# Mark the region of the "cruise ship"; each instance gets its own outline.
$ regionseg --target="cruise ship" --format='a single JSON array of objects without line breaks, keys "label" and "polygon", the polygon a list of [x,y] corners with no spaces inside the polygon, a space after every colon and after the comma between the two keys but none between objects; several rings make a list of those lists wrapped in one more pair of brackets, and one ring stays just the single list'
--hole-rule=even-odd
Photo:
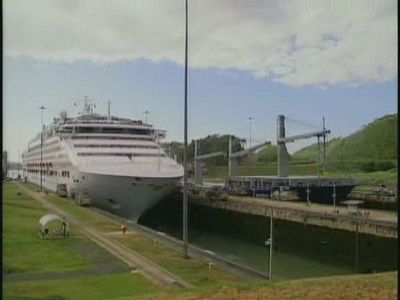
[{"label": "cruise ship", "polygon": [[137,220],[144,211],[151,207],[164,196],[175,188],[183,176],[183,167],[165,153],[160,144],[161,139],[165,138],[166,132],[141,121],[111,116],[109,112],[107,116],[94,113],[95,103],[85,98],[83,112],[76,117],[70,118],[66,112],[61,112],[59,118],[54,118],[54,122],[49,126],[43,128],[43,140],[41,144],[41,132],[29,143],[27,151],[22,154],[24,172],[24,176],[27,181],[38,185],[42,184],[44,189],[58,193],[65,193],[68,197],[76,199],[80,203],[93,205],[122,216]]}]

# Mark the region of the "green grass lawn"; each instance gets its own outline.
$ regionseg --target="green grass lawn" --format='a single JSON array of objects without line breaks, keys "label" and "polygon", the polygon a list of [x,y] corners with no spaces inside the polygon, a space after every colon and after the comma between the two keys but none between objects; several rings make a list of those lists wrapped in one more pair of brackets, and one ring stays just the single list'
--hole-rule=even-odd
[{"label": "green grass lawn", "polygon": [[262,299],[265,300],[285,300],[290,299],[313,300],[320,300],[324,299],[329,300],[346,299],[358,300],[397,299],[397,272],[389,272],[370,275],[363,274],[327,277],[279,282],[263,282],[244,284],[238,284],[235,286],[228,286],[200,291],[191,291],[179,294],[171,292],[155,295],[140,297],[140,299],[155,300],[159,300],[168,298],[178,300],[200,300],[204,299],[213,300],[229,300],[233,299],[244,300]]},{"label": "green grass lawn", "polygon": [[131,297],[136,298],[136,296],[149,294],[155,292],[155,288],[138,273],[120,273],[122,274],[101,275],[72,279],[50,280],[44,280],[22,281],[7,283],[4,295],[4,299],[55,299],[59,300],[64,299],[115,299],[123,297]]},{"label": "green grass lawn", "polygon": [[[148,258],[152,261],[169,271],[181,277],[196,286],[219,285],[231,282],[238,282],[240,279],[214,266],[210,272],[208,269],[208,262],[201,260],[192,258],[188,260],[183,258],[180,252],[160,243],[155,244],[153,240],[144,236],[135,234],[135,235],[118,236],[117,240],[131,249]],[[68,200],[59,197],[54,194],[50,193],[45,196],[47,200],[82,220],[87,224],[103,232],[110,232],[119,230],[120,224],[113,220],[92,211],[84,207],[81,207]],[[33,190],[38,188],[33,185],[26,185]]]},{"label": "green grass lawn", "polygon": [[[49,212],[40,203],[32,199],[13,183],[4,183],[3,189],[3,299],[42,299],[53,295],[55,299],[108,299],[114,297],[128,296],[160,291],[139,274],[129,274],[130,268],[84,236],[76,226],[70,226],[71,236],[67,238],[56,238],[43,240],[38,237],[38,222],[41,216]],[[104,274],[104,270],[112,270],[112,274]],[[34,279],[43,275],[45,279]]]},{"label": "green grass lawn", "polygon": [[210,270],[206,261],[192,258],[188,259],[184,259],[181,252],[143,236],[137,235],[121,236],[115,238],[115,239],[161,266],[167,270],[185,279],[196,287],[217,286],[233,283],[238,283],[240,279],[230,274],[223,271],[214,265]]},{"label": "green grass lawn", "polygon": [[[54,272],[75,271],[92,266],[97,262],[77,251],[74,244],[87,244],[89,241],[79,238],[81,234],[77,228],[71,227],[72,237],[67,239],[41,240],[38,235],[38,222],[41,216],[49,212],[37,202],[31,199],[13,184],[8,184],[3,187],[3,255],[4,262],[3,272],[8,273],[33,272]],[[21,195],[17,195],[19,191]]]}]

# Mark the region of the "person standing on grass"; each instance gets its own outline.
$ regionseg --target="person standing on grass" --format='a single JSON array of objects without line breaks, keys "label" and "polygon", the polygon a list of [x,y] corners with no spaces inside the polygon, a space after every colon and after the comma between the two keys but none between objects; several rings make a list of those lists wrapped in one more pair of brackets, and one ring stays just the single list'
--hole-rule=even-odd
[{"label": "person standing on grass", "polygon": [[62,233],[65,238],[66,235],[66,223],[64,222],[62,222]]},{"label": "person standing on grass", "polygon": [[127,230],[126,226],[122,224],[121,226],[121,230],[124,235],[125,235]]}]

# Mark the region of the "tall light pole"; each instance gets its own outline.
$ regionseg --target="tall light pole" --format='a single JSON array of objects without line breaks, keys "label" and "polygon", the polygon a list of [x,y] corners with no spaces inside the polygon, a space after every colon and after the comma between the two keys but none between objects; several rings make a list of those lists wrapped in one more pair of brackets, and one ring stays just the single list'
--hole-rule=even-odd
[{"label": "tall light pole", "polygon": [[184,134],[183,165],[184,169],[183,196],[183,254],[184,258],[188,258],[188,210],[187,187],[187,88],[188,66],[188,0],[185,0],[185,63],[184,86]]},{"label": "tall light pole", "polygon": [[265,242],[265,246],[269,246],[269,260],[268,275],[268,279],[271,280],[272,280],[272,263],[273,245],[273,210],[271,207],[270,212],[270,227],[269,225],[270,232],[270,236],[268,240],[266,241]]},{"label": "tall light pole", "polygon": [[42,106],[39,108],[41,111],[41,136],[40,153],[40,190],[43,191],[42,175],[43,173],[43,137],[43,110],[46,109],[44,106]]},{"label": "tall light pole", "polygon": [[249,156],[251,162],[251,149],[252,143],[251,145],[252,135],[252,125],[251,127],[252,123],[251,125],[252,120],[253,120],[255,119],[251,116],[250,116],[246,119],[249,120],[250,133],[249,134],[249,149],[250,147]]},{"label": "tall light pole", "polygon": [[150,114],[150,111],[147,110],[143,112],[145,115],[145,122],[147,125],[148,118],[148,114]]}]

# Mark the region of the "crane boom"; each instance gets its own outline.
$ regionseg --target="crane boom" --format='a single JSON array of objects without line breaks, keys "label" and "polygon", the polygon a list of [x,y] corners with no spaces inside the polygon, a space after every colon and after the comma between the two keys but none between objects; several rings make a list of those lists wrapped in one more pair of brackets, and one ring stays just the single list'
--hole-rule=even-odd
[{"label": "crane boom", "polygon": [[321,130],[323,131],[319,131],[302,134],[296,135],[289,137],[282,138],[278,138],[277,142],[284,142],[288,143],[289,142],[293,142],[300,139],[305,139],[313,137],[320,137],[330,133],[330,130]]},{"label": "crane boom", "polygon": [[197,156],[196,155],[195,160],[203,160],[218,156],[223,156],[225,153],[221,151],[217,152],[216,152],[203,155]]},{"label": "crane boom", "polygon": [[230,158],[237,158],[248,155],[251,151],[254,151],[269,145],[272,143],[269,141],[267,141],[253,146],[252,147],[235,153],[230,155]]}]

